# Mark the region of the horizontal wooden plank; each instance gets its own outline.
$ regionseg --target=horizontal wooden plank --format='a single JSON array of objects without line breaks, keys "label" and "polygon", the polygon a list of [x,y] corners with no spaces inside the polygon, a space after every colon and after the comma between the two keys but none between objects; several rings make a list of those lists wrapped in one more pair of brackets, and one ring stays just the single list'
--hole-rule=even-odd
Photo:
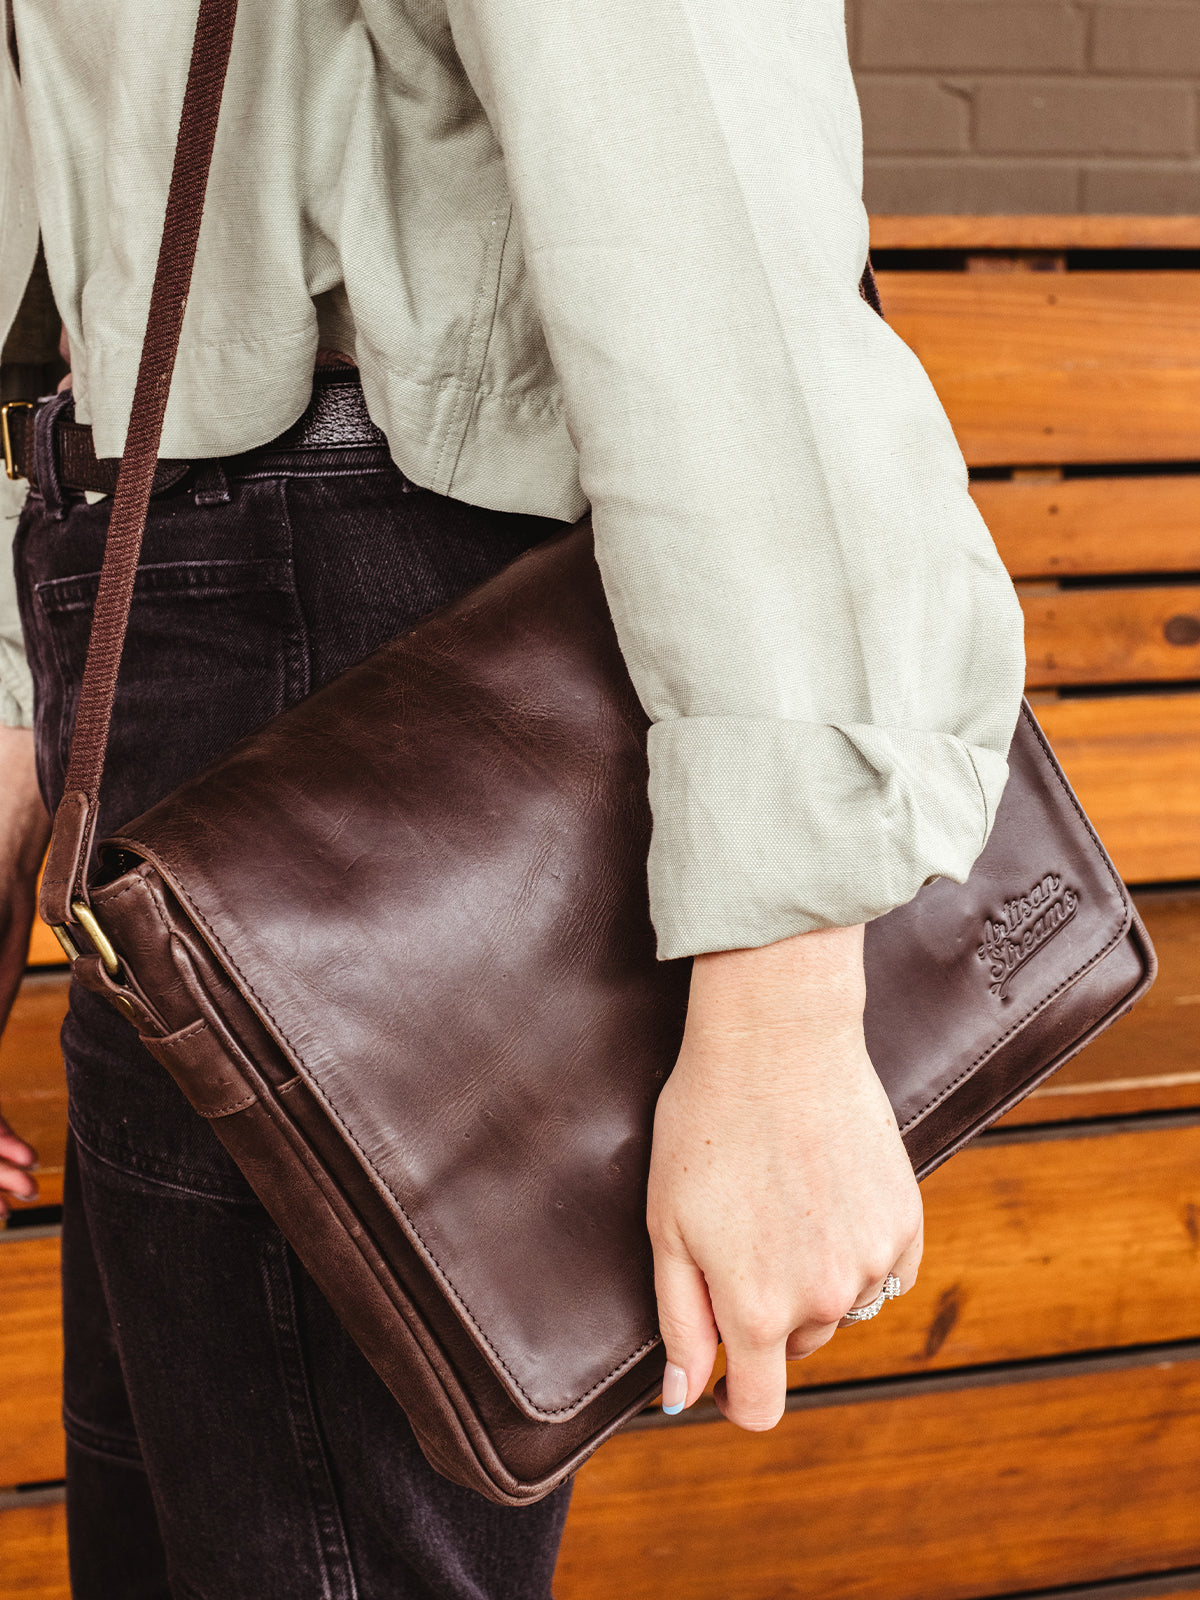
[{"label": "horizontal wooden plank", "polygon": [[63,1476],[65,1468],[61,1419],[61,1386],[60,1243],[56,1234],[27,1239],[16,1231],[0,1235],[0,1485],[54,1480]]},{"label": "horizontal wooden plank", "polygon": [[984,248],[1052,250],[1077,248],[1110,249],[1200,248],[1200,215],[1106,214],[919,214],[877,213],[870,217],[870,243],[873,250],[891,249]]},{"label": "horizontal wooden plank", "polygon": [[1034,709],[1075,791],[1122,875],[1130,882],[1200,879],[1200,693],[1126,695],[1039,700]]},{"label": "horizontal wooden plank", "polygon": [[1026,681],[1031,688],[1200,679],[1200,585],[1136,585],[1066,590],[1050,584],[1022,584],[1017,587],[1025,619]]},{"label": "horizontal wooden plank", "polygon": [[1002,1126],[1100,1116],[1125,1116],[1145,1112],[1200,1106],[1200,896],[1193,893],[1145,893],[1136,898],[1160,961],[1157,982],[1139,1004],[1008,1116]]},{"label": "horizontal wooden plank", "polygon": [[1150,891],[1135,897],[1158,956],[1159,972],[1155,984],[1137,1006],[1004,1119],[1004,1125],[1094,1117],[1131,1115],[1143,1112],[1200,1106],[1200,893]]},{"label": "horizontal wooden plank", "polygon": [[879,289],[889,322],[921,360],[947,412],[969,465],[1194,459],[1197,453],[1196,417],[1200,414],[1200,272],[958,273],[880,272]]},{"label": "horizontal wooden plank", "polygon": [[9,1507],[0,1511],[0,1600],[70,1600],[67,1566],[65,1505],[62,1500],[31,1496],[29,1504]]},{"label": "horizontal wooden plank", "polygon": [[40,1193],[32,1205],[60,1204],[66,1132],[66,1088],[58,1035],[66,1009],[69,980],[65,973],[32,973],[26,975],[0,1042],[0,1107],[14,1128],[37,1149],[40,1160],[37,1172]]},{"label": "horizontal wooden plank", "polygon": [[1053,1356],[1174,1339],[1200,1338],[1200,1300],[1196,1293],[1200,1248],[1200,1127],[1181,1127],[1012,1144],[976,1143],[939,1169],[922,1185],[927,1233],[923,1263],[916,1287],[869,1324],[842,1330],[814,1356],[789,1366],[789,1384],[794,1388]]},{"label": "horizontal wooden plank", "polygon": [[840,1600],[962,1600],[1192,1565],[1200,1561],[1200,1523],[1195,1514],[1200,1454],[1200,1361],[1165,1361],[1160,1365],[897,1398],[791,1412],[773,1432],[747,1435],[719,1422],[630,1431],[609,1442],[579,1474],[555,1584],[558,1600],[660,1600],[762,1600],[766,1596],[838,1596]]},{"label": "horizontal wooden plank", "polygon": [[1018,478],[998,480],[975,479],[970,491],[1011,574],[1018,578],[1166,572],[1200,572],[1200,473],[1063,477],[1057,468],[1029,469]]}]

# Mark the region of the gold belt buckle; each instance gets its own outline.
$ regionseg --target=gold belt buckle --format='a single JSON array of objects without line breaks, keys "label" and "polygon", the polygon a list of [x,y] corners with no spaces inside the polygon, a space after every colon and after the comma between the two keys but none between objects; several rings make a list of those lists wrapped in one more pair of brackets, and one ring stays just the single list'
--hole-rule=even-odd
[{"label": "gold belt buckle", "polygon": [[14,400],[0,406],[0,438],[2,442],[5,469],[8,479],[16,481],[20,475],[15,469],[9,419],[9,413],[15,409],[34,410],[34,403],[27,400]]}]

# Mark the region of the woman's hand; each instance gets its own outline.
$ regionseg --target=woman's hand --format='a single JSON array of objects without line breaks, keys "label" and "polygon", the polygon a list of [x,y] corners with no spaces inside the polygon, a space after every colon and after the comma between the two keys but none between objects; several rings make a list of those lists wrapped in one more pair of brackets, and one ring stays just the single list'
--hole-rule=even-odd
[{"label": "woman's hand", "polygon": [[719,1338],[725,1344],[727,1375],[716,1388],[717,1403],[729,1419],[746,1429],[770,1429],[784,1413],[787,1360],[810,1354],[833,1335],[846,1311],[870,1302],[893,1271],[906,1291],[914,1283],[922,1251],[922,1209],[918,1187],[886,1095],[867,1055],[863,1034],[863,929],[858,927],[814,932],[759,949],[704,955],[695,960],[684,1044],[656,1112],[648,1201],[660,1324],[668,1360],[663,1405],[673,1411],[698,1399],[711,1373]]},{"label": "woman's hand", "polygon": [[[35,909],[37,876],[49,837],[49,821],[38,790],[34,765],[34,743],[31,731],[0,726],[0,1032],[5,1023],[25,969],[29,936]],[[9,1213],[5,1193],[32,1200],[38,1188],[28,1170],[36,1161],[36,1153],[0,1119],[0,1220]]]},{"label": "woman's hand", "polygon": [[27,1201],[35,1199],[38,1193],[37,1183],[29,1170],[37,1161],[36,1152],[14,1133],[4,1118],[0,1116],[0,1220],[8,1218],[10,1208],[6,1194]]}]

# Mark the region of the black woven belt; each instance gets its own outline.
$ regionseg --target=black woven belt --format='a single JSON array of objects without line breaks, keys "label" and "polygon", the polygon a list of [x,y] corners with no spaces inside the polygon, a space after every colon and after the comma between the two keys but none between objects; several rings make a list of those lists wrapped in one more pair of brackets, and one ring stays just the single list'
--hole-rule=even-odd
[{"label": "black woven belt", "polygon": [[[253,454],[386,445],[386,435],[370,420],[356,368],[322,368],[315,373],[312,399],[300,419],[276,439],[256,449]],[[73,421],[67,406],[54,424],[55,446],[59,480],[64,489],[114,493],[120,459],[96,457],[90,427]],[[31,403],[15,401],[3,407],[2,425],[5,467],[10,478],[24,478],[37,487],[34,469],[34,418],[46,399]],[[161,492],[180,480],[194,464],[193,460],[159,460],[152,491]]]}]

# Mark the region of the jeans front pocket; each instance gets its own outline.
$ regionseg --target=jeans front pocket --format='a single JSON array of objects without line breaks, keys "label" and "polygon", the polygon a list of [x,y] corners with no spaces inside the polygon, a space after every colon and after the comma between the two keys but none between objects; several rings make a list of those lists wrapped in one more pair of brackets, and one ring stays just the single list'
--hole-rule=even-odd
[{"label": "jeans front pocket", "polygon": [[[133,818],[308,690],[306,638],[289,561],[284,559],[154,561],[139,567],[119,677],[103,783],[100,835]],[[99,578],[96,572],[42,578],[31,585],[39,630],[44,633],[42,659],[53,658],[60,693],[44,700],[43,710],[58,726],[45,726],[40,741],[44,763],[56,756],[62,772],[42,776],[52,790],[65,772]]]}]

